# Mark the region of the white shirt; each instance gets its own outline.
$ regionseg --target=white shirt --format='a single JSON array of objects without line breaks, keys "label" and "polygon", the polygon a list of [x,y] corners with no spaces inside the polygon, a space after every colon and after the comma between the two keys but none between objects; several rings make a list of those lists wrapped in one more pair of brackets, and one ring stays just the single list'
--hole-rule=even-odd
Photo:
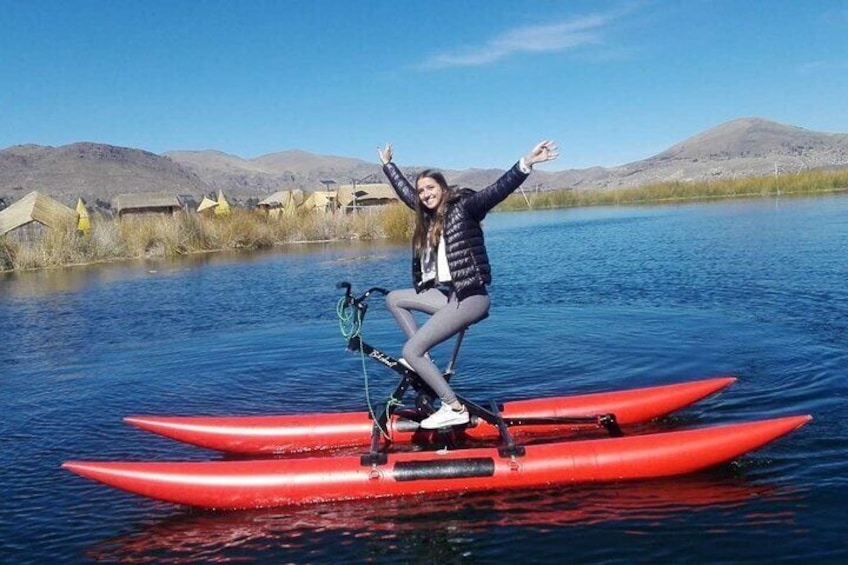
[{"label": "white shirt", "polygon": [[434,249],[428,246],[424,251],[421,258],[422,282],[427,282],[435,280],[440,283],[450,282],[452,279],[446,253],[446,245],[443,233],[440,237],[438,246]]},{"label": "white shirt", "polygon": [[443,233],[442,233],[437,250],[437,261],[436,272],[438,276],[438,282],[441,283],[450,282],[452,279],[446,254],[446,245]]}]

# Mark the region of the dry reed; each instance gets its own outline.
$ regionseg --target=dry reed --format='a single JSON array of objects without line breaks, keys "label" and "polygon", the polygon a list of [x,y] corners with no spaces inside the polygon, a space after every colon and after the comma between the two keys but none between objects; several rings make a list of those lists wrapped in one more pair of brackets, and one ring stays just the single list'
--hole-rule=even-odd
[{"label": "dry reed", "polygon": [[[569,189],[529,194],[530,206],[534,209],[577,207],[600,205],[645,204],[679,201],[749,197],[761,197],[826,193],[848,190],[848,168],[834,171],[811,171],[775,176],[717,180],[706,182],[686,182],[680,181],[657,183],[634,188],[603,191],[573,190]],[[527,210],[529,205],[522,194],[514,194],[500,206],[499,210]]]},{"label": "dry reed", "polygon": [[[44,235],[36,244],[22,244],[9,237],[0,236],[0,271],[34,269],[133,258],[173,256],[210,251],[266,248],[298,242],[343,240],[347,239],[374,240],[378,239],[407,240],[412,236],[414,216],[406,207],[398,203],[382,207],[361,209],[355,213],[318,214],[313,211],[273,217],[256,210],[234,209],[230,215],[207,216],[191,213],[168,216],[126,218],[121,220],[95,215],[91,220],[91,235],[85,237],[70,224],[43,231]],[[563,190],[529,194],[530,205],[535,209],[607,205],[654,203],[715,198],[756,197],[825,193],[848,190],[848,169],[832,171],[812,171],[779,176],[702,182],[666,182],[630,189],[606,191],[585,191]],[[514,194],[499,206],[498,210],[527,210],[528,203],[523,194]]]},{"label": "dry reed", "polygon": [[349,214],[321,214],[310,212],[274,217],[260,211],[237,209],[225,216],[205,216],[188,212],[175,216],[151,216],[127,217],[122,220],[95,215],[91,218],[91,236],[84,236],[71,224],[44,231],[44,236],[35,244],[24,244],[0,236],[0,270],[26,270],[132,258],[171,257],[192,253],[226,250],[250,250],[307,241],[328,241],[349,239],[370,240],[402,237],[411,232],[411,215],[398,206],[389,206],[381,208],[365,209]]}]

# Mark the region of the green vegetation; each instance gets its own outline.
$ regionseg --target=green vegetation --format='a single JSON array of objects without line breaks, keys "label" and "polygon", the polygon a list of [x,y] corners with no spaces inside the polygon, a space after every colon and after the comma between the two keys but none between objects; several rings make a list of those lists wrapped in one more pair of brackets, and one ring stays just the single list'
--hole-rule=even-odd
[{"label": "green vegetation", "polygon": [[[648,204],[715,199],[767,197],[794,195],[806,195],[848,191],[848,168],[834,171],[814,171],[775,176],[720,180],[708,182],[672,182],[658,183],[635,188],[601,191],[562,190],[540,193],[526,193],[533,209],[544,209],[606,205]],[[514,194],[497,208],[502,211],[513,210],[528,210],[528,204],[521,192]]]},{"label": "green vegetation", "polygon": [[[144,257],[171,257],[193,253],[242,249],[246,250],[267,248],[291,243],[359,239],[410,240],[414,215],[400,203],[350,214],[318,214],[313,211],[274,218],[255,210],[234,210],[226,216],[204,216],[192,213],[169,217],[164,216],[118,219],[95,215],[91,220],[91,235],[85,238],[73,224],[46,231],[44,237],[36,244],[22,245],[10,237],[0,236],[0,271],[34,269]],[[541,209],[609,205],[647,204],[727,198],[744,198],[820,194],[848,191],[848,168],[834,171],[816,171],[778,176],[704,182],[666,182],[630,189],[607,191],[586,191],[566,190],[525,194],[533,209]],[[529,204],[520,191],[499,206],[498,210],[527,210]]]}]

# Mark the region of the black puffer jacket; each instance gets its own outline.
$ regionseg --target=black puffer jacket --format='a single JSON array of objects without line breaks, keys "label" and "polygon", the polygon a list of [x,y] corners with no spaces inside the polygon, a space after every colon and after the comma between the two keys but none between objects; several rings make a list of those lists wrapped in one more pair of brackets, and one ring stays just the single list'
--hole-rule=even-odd
[{"label": "black puffer jacket", "polygon": [[[491,282],[491,269],[485,245],[481,222],[489,211],[513,192],[526,180],[528,174],[522,172],[517,163],[490,186],[477,192],[467,189],[460,190],[452,196],[446,213],[443,232],[446,248],[446,254],[454,288],[458,299],[485,292],[485,286]],[[409,207],[415,209],[418,199],[417,191],[395,164],[390,162],[383,167],[383,171],[401,200]],[[412,263],[414,289],[420,292],[433,284],[423,284],[420,257],[414,251]]]}]

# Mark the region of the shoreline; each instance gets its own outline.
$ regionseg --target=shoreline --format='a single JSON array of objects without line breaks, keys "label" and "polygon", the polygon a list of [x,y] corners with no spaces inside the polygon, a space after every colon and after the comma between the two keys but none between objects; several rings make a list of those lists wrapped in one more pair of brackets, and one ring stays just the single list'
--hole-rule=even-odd
[{"label": "shoreline", "polygon": [[[50,270],[143,260],[155,260],[225,252],[256,251],[286,246],[338,243],[367,240],[390,241],[398,238],[375,229],[373,225],[363,229],[351,229],[353,225],[346,225],[347,232],[346,236],[306,238],[302,232],[300,238],[285,241],[262,239],[255,240],[248,244],[236,244],[238,240],[211,248],[191,248],[176,241],[168,252],[167,236],[155,231],[150,238],[149,249],[155,249],[160,252],[151,253],[147,251],[139,255],[120,255],[81,261],[58,262],[50,264],[0,269],[0,275]],[[821,197],[848,193],[847,187],[829,187],[816,190],[785,190],[766,194],[750,192],[731,194],[699,194],[668,196],[651,198],[645,197],[649,192],[649,188],[628,192],[629,199],[620,194],[597,194],[598,202],[557,202],[554,198],[558,193],[536,194],[542,202],[536,204],[525,201],[523,195],[513,193],[507,201],[495,208],[494,212],[517,212],[610,206],[647,206],[702,202],[707,203],[744,199],[755,200],[774,198]],[[253,214],[246,211],[235,219],[245,220],[245,214]],[[393,212],[388,210],[381,213],[391,217]],[[0,260],[5,252],[4,248],[0,246]],[[197,222],[198,218],[191,218],[190,222]],[[365,218],[373,223],[374,218]],[[168,226],[161,231],[174,228]],[[362,232],[368,233],[364,238]],[[0,236],[0,244],[4,243]]]}]

